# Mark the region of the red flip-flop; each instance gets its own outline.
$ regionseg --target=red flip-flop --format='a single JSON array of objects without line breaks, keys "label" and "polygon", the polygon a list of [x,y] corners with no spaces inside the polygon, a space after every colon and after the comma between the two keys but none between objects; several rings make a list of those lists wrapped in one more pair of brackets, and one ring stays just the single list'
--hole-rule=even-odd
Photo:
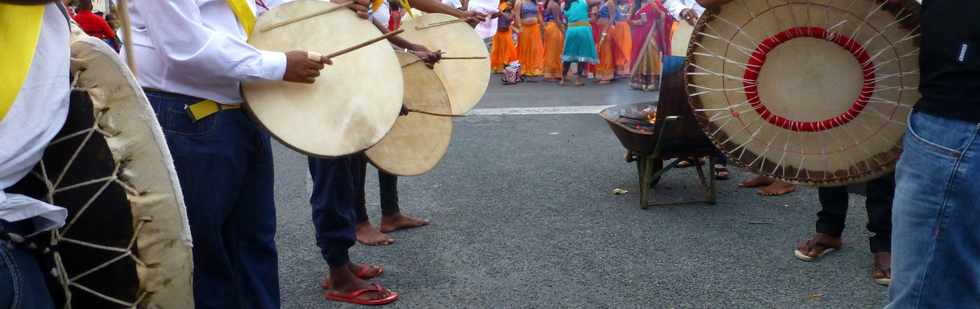
[{"label": "red flip-flop", "polygon": [[[356,290],[348,294],[342,294],[335,291],[328,291],[324,292],[324,298],[328,300],[348,303],[360,305],[383,305],[391,303],[398,299],[398,294],[392,291],[388,290],[375,282],[371,287]],[[373,299],[371,300],[361,299],[357,298],[366,293],[373,293],[371,292],[380,293],[387,293],[387,296],[380,299]]]},{"label": "red flip-flop", "polygon": [[[360,268],[353,274],[360,279],[365,280],[372,279],[378,277],[383,274],[384,270],[383,266],[376,266],[365,264],[362,264],[365,266]],[[331,286],[328,275],[320,284],[323,289],[330,289]]]}]

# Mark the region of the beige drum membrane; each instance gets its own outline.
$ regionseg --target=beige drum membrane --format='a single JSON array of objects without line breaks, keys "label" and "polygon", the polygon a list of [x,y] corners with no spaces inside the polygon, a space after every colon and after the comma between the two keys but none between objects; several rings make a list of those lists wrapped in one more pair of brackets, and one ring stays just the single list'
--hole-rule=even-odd
[{"label": "beige drum membrane", "polygon": [[720,10],[707,12],[699,21],[689,46],[687,74],[690,101],[696,117],[709,138],[735,163],[757,173],[796,183],[823,186],[837,186],[870,180],[892,171],[899,156],[907,116],[918,99],[918,13],[921,5],[912,0],[898,2],[866,0],[737,0],[725,4]]},{"label": "beige drum membrane", "polygon": [[402,176],[414,176],[423,174],[434,168],[446,153],[451,139],[453,124],[453,117],[439,116],[451,113],[450,101],[446,90],[436,73],[417,57],[409,53],[397,52],[397,56],[402,64],[405,84],[404,106],[411,111],[406,115],[398,117],[394,126],[382,140],[365,152],[369,160],[379,169],[391,174]]},{"label": "beige drum membrane", "polygon": [[[243,89],[247,110],[276,138],[286,145],[305,154],[318,157],[338,157],[363,151],[381,140],[392,126],[400,111],[404,89],[401,69],[391,46],[385,42],[378,42],[334,58],[333,65],[326,66],[313,84],[294,83],[282,81],[261,81],[245,83]],[[298,0],[277,6],[259,17],[249,40],[250,44],[261,50],[282,51],[298,50],[329,54],[383,35],[380,31],[368,21],[357,17],[354,12],[346,9],[336,9],[338,5],[330,2],[313,0]],[[331,12],[310,17],[311,12]]]},{"label": "beige drum membrane", "polygon": [[100,40],[89,37],[75,27],[70,47],[73,87],[67,120],[56,138],[50,142],[41,161],[27,178],[29,186],[40,189],[44,201],[68,209],[67,224],[45,236],[47,248],[40,259],[48,267],[45,271],[60,288],[52,288],[53,297],[64,302],[61,308],[193,308],[191,236],[182,195],[170,152],[151,106],[129,69],[109,46]]},{"label": "beige drum membrane", "polygon": [[[473,28],[463,21],[455,17],[444,14],[431,13],[419,15],[403,23],[401,28],[406,31],[400,36],[407,40],[425,46],[434,51],[441,50],[444,54],[444,59],[435,65],[434,70],[442,81],[449,94],[453,115],[463,115],[475,107],[485,93],[489,84],[490,75],[489,54],[485,44]],[[475,58],[473,59],[445,59],[454,57]]]}]

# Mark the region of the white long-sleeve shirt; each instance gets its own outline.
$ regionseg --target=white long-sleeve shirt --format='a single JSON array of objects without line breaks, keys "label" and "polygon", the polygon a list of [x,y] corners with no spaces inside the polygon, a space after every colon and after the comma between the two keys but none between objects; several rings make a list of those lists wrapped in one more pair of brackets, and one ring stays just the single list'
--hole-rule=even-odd
[{"label": "white long-sleeve shirt", "polygon": [[[226,104],[242,103],[239,88],[241,81],[258,80],[278,80],[283,77],[286,67],[285,53],[258,50],[246,43],[247,37],[234,13],[225,0],[132,0],[129,6],[133,29],[133,51],[136,61],[135,67],[138,81],[144,87],[207,99]],[[258,6],[255,0],[245,0],[256,16],[279,4],[280,0],[257,1],[267,7]]]},{"label": "white long-sleeve shirt", "polygon": [[42,19],[40,33],[28,74],[8,112],[0,122],[0,195],[0,219],[10,222],[32,219],[37,233],[62,226],[67,216],[67,210],[20,194],[5,193],[4,190],[15,184],[28,174],[42,158],[45,148],[62,127],[67,115],[70,89],[69,80],[69,32],[68,21],[54,3],[46,4]]},{"label": "white long-sleeve shirt", "polygon": [[704,12],[705,8],[700,5],[694,0],[667,0],[663,3],[665,7],[671,16],[675,19],[679,21],[685,20],[680,16],[681,11],[688,8],[693,10],[699,18]]}]

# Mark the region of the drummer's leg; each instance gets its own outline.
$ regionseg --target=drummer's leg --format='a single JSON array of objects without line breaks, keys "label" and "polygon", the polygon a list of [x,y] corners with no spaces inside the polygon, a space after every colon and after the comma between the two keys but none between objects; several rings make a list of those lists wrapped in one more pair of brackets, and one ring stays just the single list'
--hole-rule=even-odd
[{"label": "drummer's leg", "polygon": [[426,220],[403,214],[400,210],[398,200],[397,182],[398,180],[397,176],[378,170],[380,189],[380,195],[382,212],[381,231],[386,233],[397,230],[414,228],[424,226],[430,223]]},{"label": "drummer's leg", "polygon": [[[352,173],[351,158],[331,159],[323,159],[309,158],[309,169],[314,182],[314,188],[310,200],[313,207],[313,220],[316,231],[316,241],[323,257],[330,268],[328,295],[349,295],[355,291],[371,288],[371,284],[357,277],[351,269],[359,267],[351,262],[348,251],[355,244],[355,238],[353,200],[354,193]],[[367,292],[356,298],[363,299],[382,299],[393,295],[387,292]]]},{"label": "drummer's leg", "polygon": [[376,228],[371,225],[366,207],[366,194],[365,190],[367,165],[368,163],[366,156],[362,154],[358,154],[349,157],[350,167],[352,176],[354,209],[355,213],[355,228],[357,241],[365,245],[374,246],[392,244],[393,240]]},{"label": "drummer's leg", "polygon": [[817,214],[818,219],[816,222],[816,232],[822,234],[826,234],[836,238],[840,238],[845,227],[847,211],[849,204],[849,194],[846,186],[839,186],[837,187],[824,187],[818,188],[818,195],[821,206],[821,210]]},{"label": "drummer's leg", "polygon": [[313,181],[313,191],[310,198],[310,202],[312,206],[312,217],[316,232],[316,241],[323,257],[331,268],[340,267],[351,262],[347,251],[355,243],[355,213],[353,207],[353,199],[354,193],[351,160],[347,158],[329,159],[309,158],[309,168]]},{"label": "drummer's leg", "polygon": [[[275,242],[276,226],[276,214],[274,198],[274,172],[271,145],[268,135],[255,126],[246,144],[250,149],[246,163],[246,170],[236,208],[231,214],[226,225],[224,237],[235,272],[238,274],[240,287],[245,303],[250,304],[252,308],[278,308],[280,299],[277,250]],[[239,121],[249,121],[242,115]]]},{"label": "drummer's leg", "polygon": [[796,257],[804,261],[813,261],[821,257],[832,250],[839,249],[842,245],[841,236],[844,229],[849,198],[847,188],[843,187],[818,188],[818,193],[821,206],[821,210],[817,213],[816,232],[811,238],[800,243],[797,247],[795,253]]},{"label": "drummer's leg", "polygon": [[238,199],[247,167],[242,161],[245,151],[235,142],[243,139],[243,132],[234,121],[228,121],[229,112],[220,112],[196,122],[191,121],[184,110],[184,105],[196,103],[196,99],[184,96],[147,92],[147,96],[164,131],[168,146],[172,155],[184,198],[194,244],[193,257],[194,266],[193,278],[196,308],[237,308],[242,307],[240,290],[236,281],[237,275],[232,267],[224,235],[226,222]]},{"label": "drummer's leg", "polygon": [[868,222],[867,227],[868,231],[872,233],[869,243],[871,252],[875,253],[880,252],[891,252],[891,227],[892,207],[895,191],[895,182],[894,173],[890,173],[873,180],[869,181],[867,185],[867,194],[866,205],[868,216]]}]

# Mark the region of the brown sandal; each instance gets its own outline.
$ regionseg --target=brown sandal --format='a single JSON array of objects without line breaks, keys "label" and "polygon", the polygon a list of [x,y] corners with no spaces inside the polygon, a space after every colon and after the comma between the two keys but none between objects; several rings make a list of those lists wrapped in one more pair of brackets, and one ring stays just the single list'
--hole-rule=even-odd
[{"label": "brown sandal", "polygon": [[840,249],[840,244],[826,244],[818,240],[821,235],[819,234],[801,244],[794,250],[794,254],[799,260],[810,262],[815,261],[827,254]]},{"label": "brown sandal", "polygon": [[889,286],[891,282],[891,269],[890,265],[891,257],[889,252],[880,252],[873,254],[873,260],[872,277],[876,283],[885,286]]}]

